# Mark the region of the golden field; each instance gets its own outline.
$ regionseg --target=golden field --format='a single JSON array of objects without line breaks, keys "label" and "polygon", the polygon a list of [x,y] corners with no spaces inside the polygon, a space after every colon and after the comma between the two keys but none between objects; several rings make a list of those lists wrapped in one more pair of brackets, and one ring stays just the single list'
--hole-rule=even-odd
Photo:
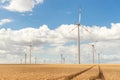
[{"label": "golden field", "polygon": [[[1,63],[0,68],[0,80],[92,80],[96,78],[96,80],[98,80],[96,77],[98,77],[99,73],[98,65],[86,65],[80,64],[82,65],[68,64],[61,64],[63,65],[57,64],[35,64],[37,65],[31,64],[32,65],[28,64],[24,65],[25,64],[6,64],[2,65]],[[105,80],[120,80],[120,65],[100,65],[102,71],[104,76]],[[100,78],[99,80],[102,80]]]},{"label": "golden field", "polygon": [[104,74],[105,80],[120,80],[120,65],[110,64],[112,65],[109,64],[107,65],[101,65],[101,68]]}]

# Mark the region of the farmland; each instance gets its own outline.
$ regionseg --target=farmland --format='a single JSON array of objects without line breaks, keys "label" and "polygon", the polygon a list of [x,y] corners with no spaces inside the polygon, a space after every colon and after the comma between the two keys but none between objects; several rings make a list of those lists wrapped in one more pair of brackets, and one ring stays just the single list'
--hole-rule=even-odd
[{"label": "farmland", "polygon": [[[0,68],[0,80],[89,80],[98,79],[99,77],[99,66],[97,65],[86,65],[80,64],[82,65],[72,64],[61,64],[63,65],[57,64],[35,64],[37,65],[31,64],[32,65],[26,64],[27,65],[21,64],[6,64],[2,65],[1,63]],[[120,77],[120,65],[100,65],[100,67],[103,73],[104,77],[105,80],[118,80]]]}]

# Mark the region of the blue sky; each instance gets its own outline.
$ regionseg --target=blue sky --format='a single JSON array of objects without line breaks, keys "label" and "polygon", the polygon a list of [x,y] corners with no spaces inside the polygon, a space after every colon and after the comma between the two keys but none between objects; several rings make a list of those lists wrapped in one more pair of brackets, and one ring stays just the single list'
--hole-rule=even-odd
[{"label": "blue sky", "polygon": [[[34,27],[36,28],[40,26],[41,25],[45,24],[49,26],[49,28],[54,29],[63,24],[74,24],[78,22],[78,12],[79,8],[82,8],[82,17],[81,24],[89,26],[95,25],[100,26],[107,26],[109,27],[111,23],[118,23],[120,20],[120,10],[119,5],[120,1],[118,0],[98,0],[100,1],[96,0],[68,0],[43,0],[45,1],[41,4],[36,5],[33,9],[31,13],[31,11],[21,12],[16,12],[5,10],[7,9],[0,8],[0,19],[8,18],[13,20],[14,21],[8,24],[2,26],[6,28],[19,29],[26,27]],[[2,2],[1,5],[3,5]],[[24,16],[21,15],[24,14]],[[33,15],[30,15],[31,14]]]}]

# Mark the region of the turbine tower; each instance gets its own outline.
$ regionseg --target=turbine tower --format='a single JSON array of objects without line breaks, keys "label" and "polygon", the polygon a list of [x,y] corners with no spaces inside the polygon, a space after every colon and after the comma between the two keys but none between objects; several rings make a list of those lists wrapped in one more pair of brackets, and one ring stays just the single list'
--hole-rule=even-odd
[{"label": "turbine tower", "polygon": [[64,56],[63,58],[63,64],[65,64],[65,62],[66,58]]},{"label": "turbine tower", "polygon": [[61,58],[61,64],[63,64],[63,54],[62,53],[60,54]]},{"label": "turbine tower", "polygon": [[25,52],[25,63],[26,65],[27,54]]},{"label": "turbine tower", "polygon": [[30,58],[29,59],[31,65],[31,56],[32,48],[32,44],[31,42],[29,46],[30,50]]},{"label": "turbine tower", "polygon": [[20,64],[22,64],[22,57],[20,60]]},{"label": "turbine tower", "polygon": [[100,58],[100,53],[98,53],[98,64],[100,64],[101,63]]},{"label": "turbine tower", "polygon": [[80,26],[81,14],[81,10],[79,8],[79,20],[77,25],[78,29],[78,64],[80,64]]},{"label": "turbine tower", "polygon": [[94,44],[92,45],[93,53],[93,63],[94,65],[94,60],[95,48]]},{"label": "turbine tower", "polygon": [[[98,56],[97,55],[98,59],[98,64],[102,63],[101,62],[101,55],[102,51],[101,51],[97,54]],[[95,52],[96,54],[96,50],[95,48]]]},{"label": "turbine tower", "polygon": [[35,64],[37,64],[37,57],[35,55]]}]

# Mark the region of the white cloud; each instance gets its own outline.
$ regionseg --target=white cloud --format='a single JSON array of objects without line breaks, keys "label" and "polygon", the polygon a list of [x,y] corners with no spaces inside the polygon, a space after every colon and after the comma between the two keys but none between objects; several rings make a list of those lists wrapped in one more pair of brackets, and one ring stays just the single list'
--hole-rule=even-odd
[{"label": "white cloud", "polygon": [[[76,46],[77,38],[77,29],[73,30],[75,31],[69,32],[76,26],[72,24],[70,25],[62,25],[57,28],[53,30],[49,29],[47,25],[39,26],[41,27],[37,29],[35,28],[26,28],[18,30],[6,29],[0,29],[0,54],[1,52],[0,56],[2,60],[0,60],[7,63],[6,59],[7,60],[11,63],[15,63],[19,61],[22,58],[24,58],[24,53],[27,53],[29,56],[29,45],[32,41],[33,46],[32,51],[32,56],[34,57],[36,54],[39,59],[39,55],[41,60],[41,57],[43,61],[44,59],[48,60],[51,60],[51,63],[56,61],[60,61],[60,54],[63,53],[66,58],[66,62],[69,63],[76,63],[77,59],[77,44]],[[119,50],[120,44],[120,31],[118,30],[120,27],[120,23],[112,23],[111,26],[111,28],[96,26],[91,26],[93,27],[87,26],[83,26],[83,27],[88,29],[91,33],[86,32],[85,30],[81,28],[81,62],[84,63],[92,63],[92,48],[89,44],[88,46],[88,42],[90,42],[93,44],[94,42],[95,44],[96,52],[98,52],[94,55],[96,56],[96,61],[97,63],[97,53],[98,53],[103,52],[101,54],[102,62],[107,63],[107,62],[111,62],[113,60],[115,64],[115,60],[117,63],[119,59],[120,60],[117,56],[120,56]],[[13,58],[17,59],[16,60],[16,62],[14,62]],[[95,43],[95,42],[96,40],[99,41]],[[13,57],[10,56],[14,55],[13,56]],[[60,63],[58,62],[57,62],[55,63]],[[11,57],[8,57],[9,56]]]},{"label": "white cloud", "polygon": [[2,25],[12,22],[12,20],[10,19],[3,19],[1,20],[0,21],[0,25]]},{"label": "white cloud", "polygon": [[43,3],[43,0],[35,0],[36,4]]},{"label": "white cloud", "polygon": [[22,12],[20,13],[25,12],[32,11],[33,8],[37,5],[43,3],[43,0],[10,0],[8,4],[9,5],[4,5],[3,8],[9,10],[9,11],[18,12]]}]

